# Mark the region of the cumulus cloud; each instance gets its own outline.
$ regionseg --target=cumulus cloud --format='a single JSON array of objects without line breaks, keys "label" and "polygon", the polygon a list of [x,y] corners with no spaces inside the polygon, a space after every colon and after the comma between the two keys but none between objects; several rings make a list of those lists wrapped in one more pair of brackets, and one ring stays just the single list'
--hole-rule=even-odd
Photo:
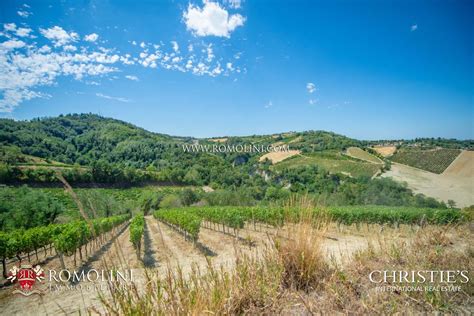
[{"label": "cumulus cloud", "polygon": [[84,38],[84,40],[90,42],[94,42],[98,39],[99,35],[95,33],[93,33],[86,35]]},{"label": "cumulus cloud", "polygon": [[24,47],[26,45],[23,41],[15,40],[9,40],[7,41],[2,43],[1,46],[6,50],[12,50]]},{"label": "cumulus cloud", "polygon": [[66,51],[68,51],[73,52],[77,50],[77,48],[73,45],[66,45],[62,47],[64,48],[63,49]]},{"label": "cumulus cloud", "polygon": [[58,26],[54,26],[54,27],[46,29],[40,29],[40,33],[45,37],[53,42],[55,46],[61,46],[66,44],[70,42],[73,42],[78,40],[79,36],[77,33],[73,32],[69,33],[65,31],[62,27]]},{"label": "cumulus cloud", "polygon": [[412,32],[417,30],[418,29],[418,25],[416,24],[412,25],[411,25],[410,29]]},{"label": "cumulus cloud", "polygon": [[115,101],[127,103],[132,102],[132,100],[122,97],[116,97],[107,95],[100,93],[96,93],[96,96],[102,98],[110,100],[114,100]]},{"label": "cumulus cloud", "polygon": [[245,19],[241,14],[231,14],[217,3],[210,1],[204,1],[204,7],[201,8],[189,3],[188,9],[183,14],[184,21],[188,30],[190,30],[195,36],[205,36],[230,37],[230,34],[238,27],[244,25]]},{"label": "cumulus cloud", "polygon": [[139,78],[137,76],[131,75],[126,75],[125,78],[133,81],[139,81]]},{"label": "cumulus cloud", "polygon": [[24,27],[17,28],[16,24],[14,23],[8,23],[3,25],[4,29],[4,31],[8,33],[7,36],[8,37],[12,37],[9,35],[15,35],[19,37],[28,37],[29,35],[32,31],[32,29]]},{"label": "cumulus cloud", "polygon": [[307,83],[306,87],[308,92],[309,93],[311,94],[315,92],[316,91],[316,87],[314,83]]},{"label": "cumulus cloud", "polygon": [[29,28],[18,28],[16,31],[16,35],[20,37],[25,37],[29,36],[29,34],[33,31]]}]

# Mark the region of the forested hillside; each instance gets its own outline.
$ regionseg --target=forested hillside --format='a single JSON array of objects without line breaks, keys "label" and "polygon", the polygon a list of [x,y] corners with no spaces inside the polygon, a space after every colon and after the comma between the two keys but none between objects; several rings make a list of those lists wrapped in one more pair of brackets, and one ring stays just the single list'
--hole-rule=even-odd
[{"label": "forested hillside", "polygon": [[[293,132],[269,135],[256,135],[244,137],[226,137],[219,139],[200,139],[172,136],[154,133],[124,122],[91,114],[74,114],[51,118],[36,119],[29,121],[0,120],[0,183],[17,185],[22,184],[48,185],[58,183],[57,173],[61,173],[73,186],[79,186],[84,184],[117,186],[124,187],[156,182],[199,186],[208,185],[217,191],[215,201],[254,201],[263,200],[272,201],[285,198],[292,192],[318,195],[327,204],[375,204],[431,206],[443,206],[432,199],[416,196],[407,188],[388,179],[369,179],[373,172],[361,172],[361,161],[344,161],[350,159],[339,154],[350,147],[364,147],[369,143],[328,132],[321,131]],[[260,161],[261,152],[185,152],[183,145],[274,145],[286,145],[311,158],[290,160],[274,168],[268,160]],[[334,168],[331,161],[351,163],[349,171],[344,164]],[[322,165],[322,157],[326,163]]]}]

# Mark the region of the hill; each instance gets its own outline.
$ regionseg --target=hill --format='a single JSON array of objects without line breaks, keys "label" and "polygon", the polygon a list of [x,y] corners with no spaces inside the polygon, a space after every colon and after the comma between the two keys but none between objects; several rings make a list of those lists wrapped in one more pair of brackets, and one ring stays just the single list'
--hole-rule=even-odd
[{"label": "hill", "polygon": [[[51,118],[43,118],[26,121],[16,121],[8,119],[0,119],[0,183],[9,184],[29,183],[39,185],[58,183],[58,171],[73,185],[128,186],[148,184],[153,182],[199,186],[209,186],[216,190],[238,192],[233,194],[214,192],[215,200],[245,201],[249,204],[259,200],[273,201],[287,197],[289,192],[315,194],[323,197],[328,204],[368,204],[440,206],[436,201],[415,195],[402,184],[386,179],[370,179],[386,167],[386,163],[374,163],[379,159],[366,152],[375,142],[361,141],[326,131],[289,132],[266,135],[236,136],[222,136],[218,138],[199,139],[190,137],[179,137],[150,132],[126,122],[91,114],[72,114]],[[207,151],[198,146],[240,146],[238,145],[273,146],[286,146],[300,154],[272,164],[265,158],[266,152]],[[197,150],[186,151],[184,146],[196,146]]]}]

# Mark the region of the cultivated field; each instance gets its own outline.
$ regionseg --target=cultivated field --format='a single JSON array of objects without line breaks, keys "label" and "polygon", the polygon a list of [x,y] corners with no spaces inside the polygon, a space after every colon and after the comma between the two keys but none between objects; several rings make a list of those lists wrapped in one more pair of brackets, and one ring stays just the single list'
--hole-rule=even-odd
[{"label": "cultivated field", "polygon": [[460,150],[456,149],[450,149],[441,148],[437,149],[424,150],[416,149],[406,149],[398,150],[391,158],[392,161],[410,166],[431,172],[439,174],[443,172],[456,158],[461,152]]},{"label": "cultivated field", "polygon": [[378,164],[382,164],[383,162],[377,157],[367,152],[360,148],[356,147],[350,147],[346,150],[346,154],[354,158],[373,163]]},{"label": "cultivated field", "polygon": [[289,150],[287,151],[273,152],[265,154],[259,158],[259,161],[263,161],[266,159],[270,160],[273,164],[275,164],[293,156],[300,154],[300,150]]},{"label": "cultivated field", "polygon": [[365,162],[358,159],[353,159],[345,156],[340,153],[328,152],[324,152],[322,153],[306,154],[278,163],[275,167],[279,169],[286,168],[295,168],[300,166],[315,165],[324,169],[332,173],[340,173],[354,177],[366,176],[371,177],[379,172],[381,165],[370,162]]}]

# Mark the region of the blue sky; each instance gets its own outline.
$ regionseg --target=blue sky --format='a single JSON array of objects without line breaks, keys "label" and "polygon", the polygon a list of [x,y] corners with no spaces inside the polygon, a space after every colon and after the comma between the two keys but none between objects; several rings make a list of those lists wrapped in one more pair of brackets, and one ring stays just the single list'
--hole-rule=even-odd
[{"label": "blue sky", "polygon": [[362,139],[383,139],[425,137],[474,138],[473,111],[474,74],[472,1],[248,1],[242,0],[208,1],[14,1],[2,0],[0,7],[0,117],[26,119],[70,113],[90,112],[127,121],[152,131],[175,135],[203,137],[213,136],[263,134],[286,131],[327,130]]}]

